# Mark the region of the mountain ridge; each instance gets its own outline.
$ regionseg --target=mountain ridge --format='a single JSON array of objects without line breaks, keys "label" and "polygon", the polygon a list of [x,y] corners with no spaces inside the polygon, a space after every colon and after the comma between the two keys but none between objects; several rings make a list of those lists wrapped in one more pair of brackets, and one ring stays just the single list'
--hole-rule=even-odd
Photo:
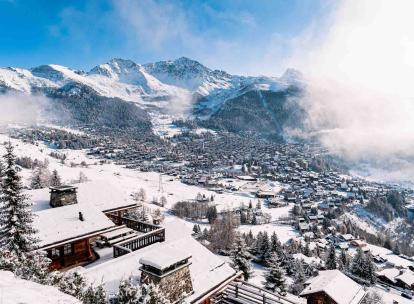
[{"label": "mountain ridge", "polygon": [[[259,94],[250,94],[250,92],[263,92],[280,93],[276,98],[270,98],[271,102],[277,99],[280,103],[280,97],[292,87],[300,87],[303,82],[302,77],[299,71],[288,69],[281,77],[233,75],[221,70],[213,70],[196,61],[186,57],[181,57],[174,60],[159,61],[152,63],[140,64],[128,59],[114,58],[105,63],[97,65],[88,71],[80,71],[56,64],[42,65],[28,69],[16,68],[9,67],[0,69],[0,92],[16,91],[25,94],[43,94],[51,98],[70,98],[83,99],[88,102],[99,100],[116,100],[134,104],[145,112],[158,112],[200,119],[206,121],[213,119],[218,112],[224,108],[228,111],[235,107],[225,106],[226,102],[236,103],[247,96],[251,99],[258,98]],[[260,117],[247,112],[257,111],[254,107],[260,106],[266,108],[257,110],[264,112],[275,111],[273,106],[268,107],[265,103],[247,102],[243,101],[247,116],[256,118],[258,126],[263,126],[259,123]],[[226,114],[227,119],[231,119],[231,112]],[[244,115],[243,111],[238,109],[238,115]],[[275,117],[276,113],[269,113],[270,117]],[[254,127],[255,121],[248,124]],[[140,114],[141,118],[145,116]]]}]

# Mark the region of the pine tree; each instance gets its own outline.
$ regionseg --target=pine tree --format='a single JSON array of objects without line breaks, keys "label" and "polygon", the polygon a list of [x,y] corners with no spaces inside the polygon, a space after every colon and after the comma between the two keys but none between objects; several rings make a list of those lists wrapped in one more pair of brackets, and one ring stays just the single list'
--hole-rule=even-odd
[{"label": "pine tree", "polygon": [[339,269],[343,271],[347,271],[349,267],[349,260],[347,255],[345,251],[345,250],[342,249],[340,255],[339,261],[338,265],[339,264],[338,270]]},{"label": "pine tree", "polygon": [[375,276],[376,268],[374,262],[373,262],[371,253],[367,252],[369,253],[365,254],[364,265],[364,279],[368,280],[371,284],[375,284],[376,282],[376,274]]},{"label": "pine tree", "polygon": [[73,296],[79,299],[82,299],[84,292],[86,288],[86,283],[85,278],[81,276],[78,272],[66,272],[60,279],[58,284],[59,290],[65,293]]},{"label": "pine tree", "polygon": [[30,187],[33,189],[39,189],[44,188],[44,184],[43,186],[41,167],[37,167],[33,172],[31,179]]},{"label": "pine tree", "polygon": [[50,180],[50,186],[55,187],[60,186],[61,184],[61,179],[56,169],[52,171],[52,174]]},{"label": "pine tree", "polygon": [[331,244],[328,251],[326,258],[325,265],[326,269],[330,270],[337,269],[336,252],[335,248],[333,244]]},{"label": "pine tree", "polygon": [[357,251],[356,255],[352,258],[352,260],[350,268],[351,273],[362,278],[364,275],[365,259],[363,251],[362,252],[361,248],[358,248]]},{"label": "pine tree", "polygon": [[303,261],[299,260],[295,260],[295,268],[294,266],[295,271],[293,284],[291,286],[291,292],[296,295],[300,294],[304,288],[304,284],[306,280],[306,278],[303,266]]},{"label": "pine tree", "polygon": [[217,215],[217,210],[216,206],[212,206],[208,207],[206,216],[208,220],[209,224],[212,224],[215,219],[216,221],[218,214]]},{"label": "pine tree", "polygon": [[272,291],[273,292],[277,292],[281,294],[284,294],[286,290],[285,281],[284,275],[282,269],[279,264],[277,255],[276,254],[272,254],[272,258],[269,260],[269,264],[267,272],[265,275],[265,288]]},{"label": "pine tree", "polygon": [[275,253],[279,253],[281,246],[281,244],[275,232],[273,232],[271,236],[271,251]]},{"label": "pine tree", "polygon": [[197,236],[201,233],[201,229],[199,225],[195,224],[194,224],[193,228],[193,232],[195,236]]},{"label": "pine tree", "polygon": [[257,225],[257,218],[255,213],[253,213],[253,215],[251,223],[253,225]]},{"label": "pine tree", "polygon": [[123,280],[120,282],[118,294],[117,299],[117,303],[120,304],[138,304],[139,302],[140,294],[140,290],[132,284],[131,280],[129,279],[127,280]]},{"label": "pine tree", "polygon": [[305,249],[304,247],[304,252],[303,254],[308,257],[311,257],[312,256],[309,244],[309,242],[306,242]]},{"label": "pine tree", "polygon": [[271,253],[270,242],[270,240],[267,232],[266,230],[263,234],[262,242],[260,250],[259,257],[260,261],[266,265],[267,265],[267,259],[270,258]]},{"label": "pine tree", "polygon": [[105,290],[102,285],[98,285],[97,287],[90,285],[89,286],[85,291],[82,296],[82,300],[83,304],[99,304],[106,303],[106,294]]},{"label": "pine tree", "polygon": [[263,233],[260,231],[259,231],[256,237],[256,238],[254,246],[254,250],[253,250],[255,255],[259,255],[260,254],[263,240]]},{"label": "pine tree", "polygon": [[33,221],[33,214],[31,208],[31,204],[28,200],[27,196],[22,193],[22,186],[21,179],[16,170],[15,159],[12,145],[9,143],[6,147],[6,154],[4,155],[5,163],[4,177],[2,183],[2,205],[0,209],[1,228],[0,233],[0,246],[2,250],[6,250],[19,255],[29,252],[35,249],[37,240],[35,237],[36,230],[32,227]]},{"label": "pine tree", "polygon": [[232,262],[231,265],[235,270],[244,272],[243,273],[244,278],[246,281],[250,278],[251,274],[251,263],[250,261],[251,257],[247,249],[246,245],[244,241],[240,236],[236,236],[232,251],[230,257]]},{"label": "pine tree", "polygon": [[247,247],[248,246],[251,250],[251,248],[255,241],[255,238],[251,230],[250,230],[248,234],[246,235],[246,239],[245,239]]}]

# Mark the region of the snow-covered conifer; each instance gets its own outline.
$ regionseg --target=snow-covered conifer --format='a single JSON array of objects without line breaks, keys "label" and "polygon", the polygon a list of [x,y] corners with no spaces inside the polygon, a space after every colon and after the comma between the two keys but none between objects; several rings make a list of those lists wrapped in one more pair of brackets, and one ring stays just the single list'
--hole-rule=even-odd
[{"label": "snow-covered conifer", "polygon": [[239,235],[237,236],[236,236],[232,251],[231,252],[231,261],[232,261],[231,265],[235,270],[244,272],[243,273],[244,279],[247,281],[251,276],[251,263],[250,261],[251,257],[248,251],[247,252],[247,247],[243,239]]},{"label": "snow-covered conifer", "polygon": [[273,292],[277,292],[281,294],[284,294],[286,289],[285,282],[284,274],[282,269],[279,264],[277,255],[273,253],[271,259],[269,259],[269,264],[267,272],[265,275],[265,288],[272,291]]},{"label": "snow-covered conifer", "polygon": [[331,244],[328,250],[325,262],[325,265],[326,269],[330,270],[337,269],[337,265],[336,254],[335,246],[332,244]]},{"label": "snow-covered conifer", "polygon": [[52,174],[50,178],[50,186],[56,187],[61,185],[61,179],[56,169],[52,171]]},{"label": "snow-covered conifer", "polygon": [[0,247],[4,250],[20,255],[31,251],[35,249],[37,240],[35,237],[36,230],[32,227],[33,219],[33,214],[31,208],[31,204],[28,200],[27,196],[22,193],[22,185],[20,176],[16,173],[15,156],[13,153],[13,146],[9,143],[6,147],[6,153],[4,156],[5,163],[4,176],[2,183],[2,203],[0,207],[0,217],[1,221],[0,238]]},{"label": "snow-covered conifer", "polygon": [[296,295],[299,295],[300,293],[304,288],[304,284],[306,280],[306,278],[303,265],[303,261],[301,260],[295,260],[295,267],[294,279],[293,283],[290,288],[291,292]]}]

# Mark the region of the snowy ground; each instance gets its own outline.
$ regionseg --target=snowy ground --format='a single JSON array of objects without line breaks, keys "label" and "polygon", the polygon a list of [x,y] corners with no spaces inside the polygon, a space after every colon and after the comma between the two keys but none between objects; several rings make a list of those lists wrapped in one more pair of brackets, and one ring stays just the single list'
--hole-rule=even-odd
[{"label": "snowy ground", "polygon": [[73,297],[58,291],[58,288],[43,285],[29,281],[17,278],[10,272],[0,271],[0,304],[28,304],[32,303],[47,304],[80,304],[81,302]]}]

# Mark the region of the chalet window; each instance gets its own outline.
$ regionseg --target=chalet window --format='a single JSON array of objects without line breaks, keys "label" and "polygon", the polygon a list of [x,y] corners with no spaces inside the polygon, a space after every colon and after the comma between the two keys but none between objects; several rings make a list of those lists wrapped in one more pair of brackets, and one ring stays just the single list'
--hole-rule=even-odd
[{"label": "chalet window", "polygon": [[65,244],[64,247],[64,255],[70,255],[72,252],[72,244]]},{"label": "chalet window", "polygon": [[60,251],[59,248],[52,248],[50,252],[50,254],[52,258],[57,257],[60,255]]}]

